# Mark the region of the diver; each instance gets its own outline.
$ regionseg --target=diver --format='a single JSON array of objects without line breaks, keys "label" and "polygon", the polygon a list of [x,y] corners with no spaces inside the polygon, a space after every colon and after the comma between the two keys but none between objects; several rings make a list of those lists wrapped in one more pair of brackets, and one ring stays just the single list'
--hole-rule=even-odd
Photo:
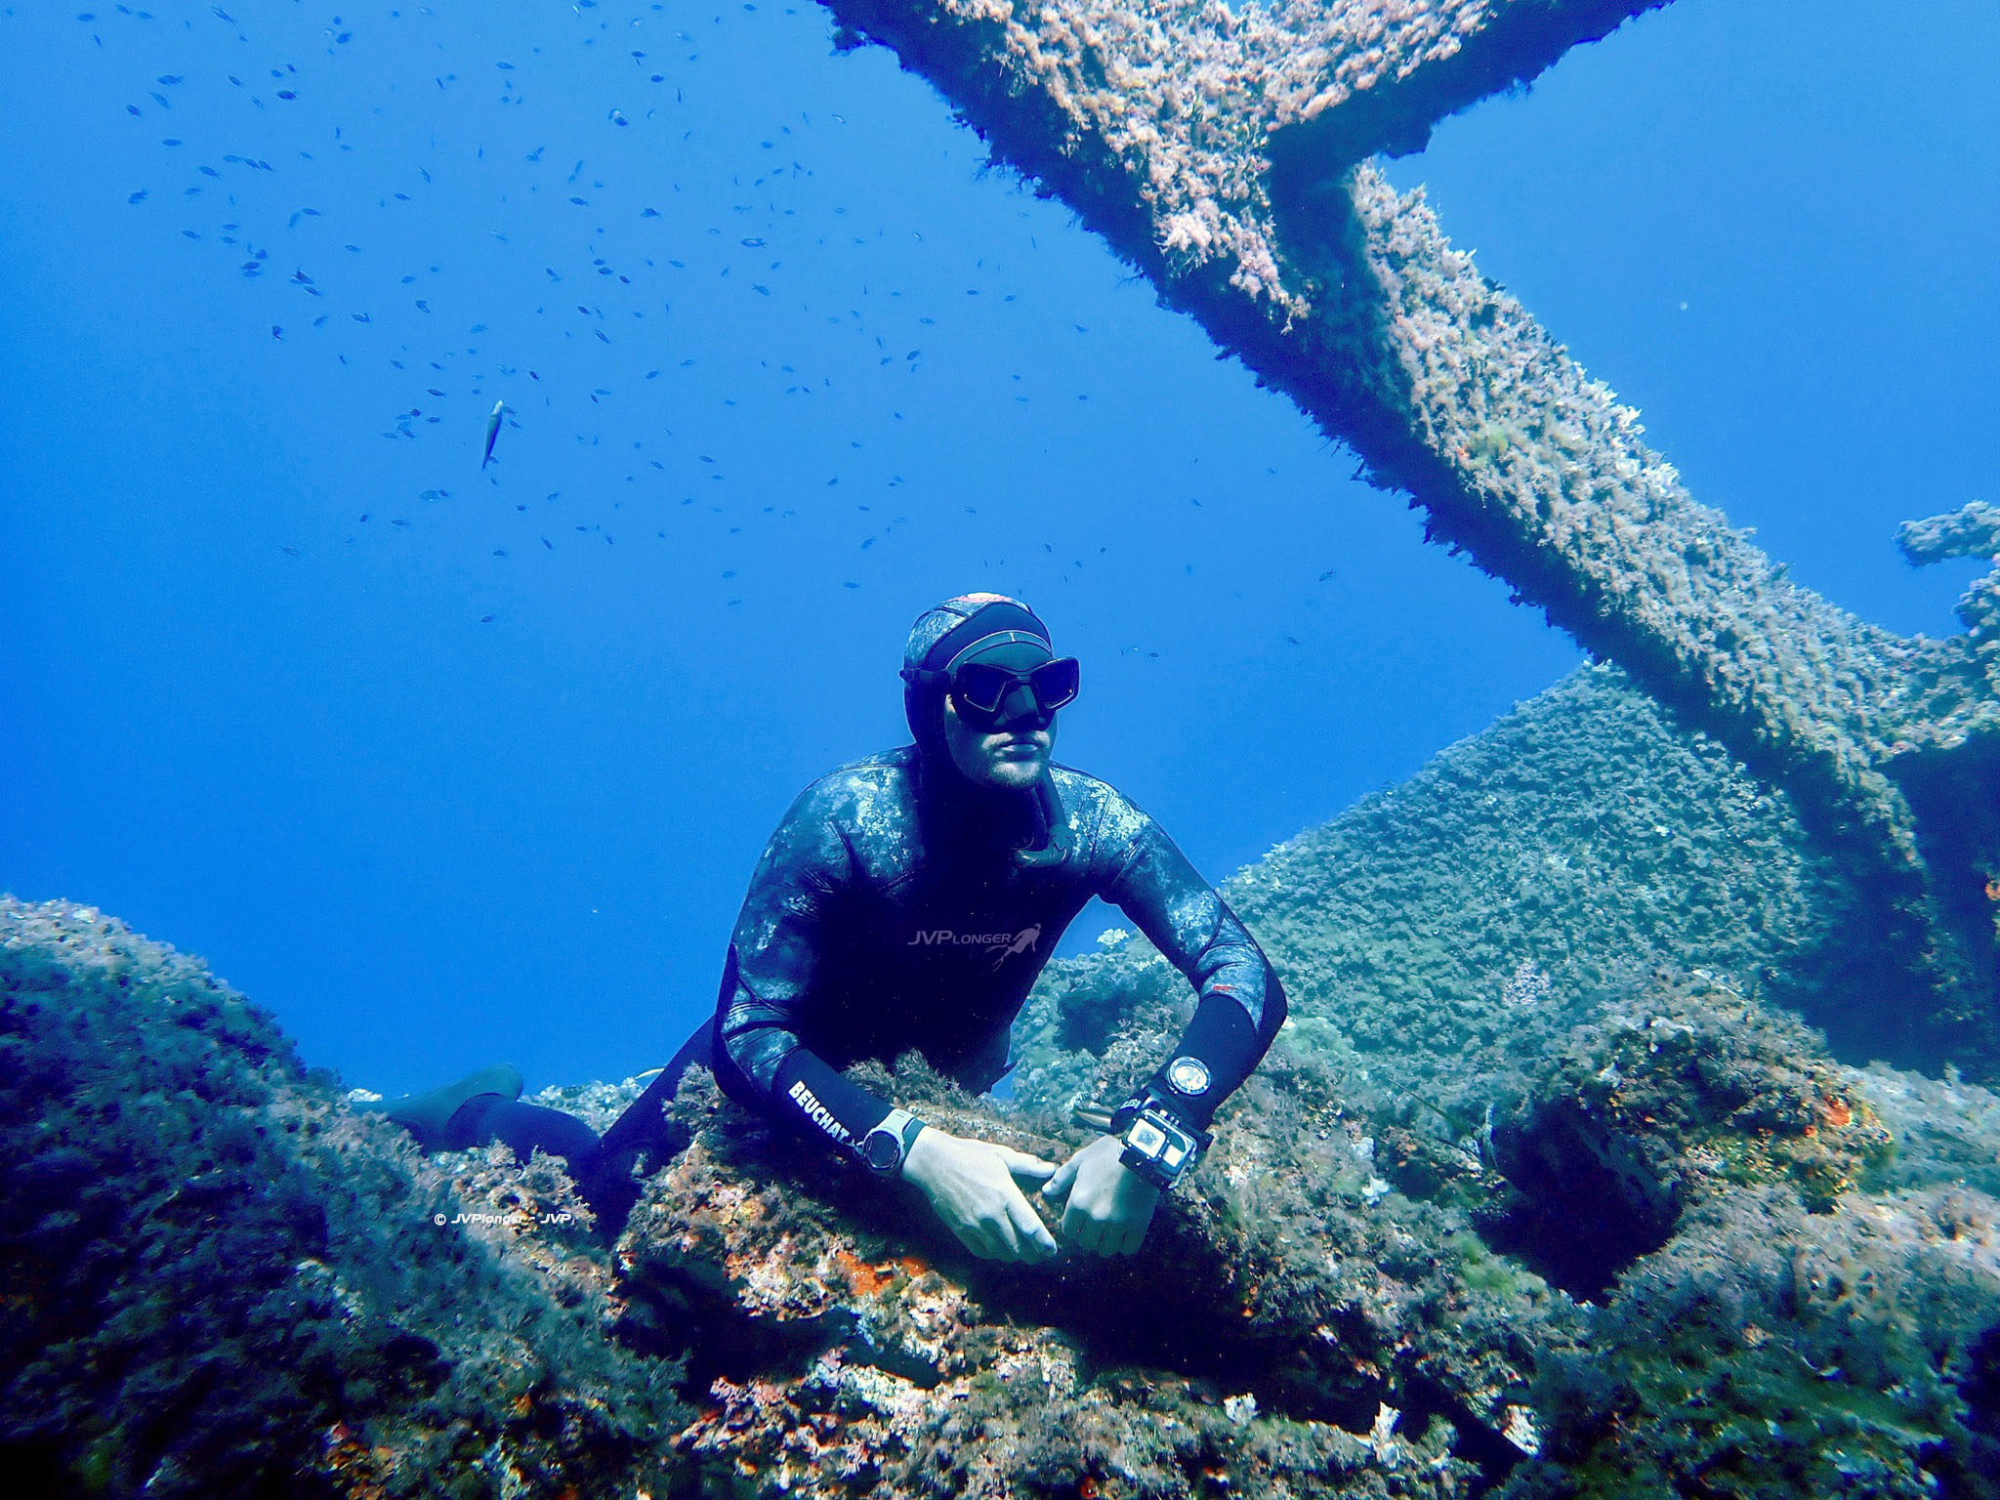
[{"label": "diver", "polygon": [[[535,1148],[563,1158],[607,1236],[615,1236],[639,1194],[632,1170],[643,1155],[654,1168],[680,1148],[666,1111],[689,1065],[710,1067],[725,1094],[765,1117],[820,1140],[862,1169],[913,1183],[968,1250],[984,1259],[1037,1262],[1057,1254],[1057,1244],[1022,1192],[1024,1182],[1061,1208],[1064,1241],[1098,1256],[1135,1253],[1161,1197],[1203,1154],[1213,1113],[1259,1063],[1287,1013],[1283,989],[1259,945],[1161,828],[1107,783],[1050,761],[1055,714],[1078,695],[1079,663],[1054,656],[1047,627],[1022,602],[976,592],[944,601],[914,622],[901,674],[912,743],[850,763],[817,780],[795,799],[760,858],[731,936],[715,1011],[601,1139],[572,1114],[520,1102],[521,1076],[509,1067],[491,1068],[431,1094],[371,1105],[408,1127],[427,1149],[462,1149],[498,1138],[526,1159]],[[1154,1074],[1100,1124],[1104,1132],[1059,1166],[994,1143],[950,1134],[842,1076],[860,1059],[890,1060],[912,1049],[973,1094],[987,1092],[1010,1068],[1011,1025],[1061,934],[1092,896],[1117,905],[1195,988],[1193,1019]]]}]

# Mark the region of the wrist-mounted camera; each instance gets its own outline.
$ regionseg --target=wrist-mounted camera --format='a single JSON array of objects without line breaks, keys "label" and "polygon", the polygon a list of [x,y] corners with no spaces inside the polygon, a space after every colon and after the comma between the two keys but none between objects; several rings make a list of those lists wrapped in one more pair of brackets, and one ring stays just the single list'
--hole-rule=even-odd
[{"label": "wrist-mounted camera", "polygon": [[1121,1164],[1162,1191],[1170,1190],[1198,1160],[1212,1142],[1212,1133],[1190,1129],[1150,1091],[1123,1104],[1111,1117],[1111,1132],[1122,1140]]}]

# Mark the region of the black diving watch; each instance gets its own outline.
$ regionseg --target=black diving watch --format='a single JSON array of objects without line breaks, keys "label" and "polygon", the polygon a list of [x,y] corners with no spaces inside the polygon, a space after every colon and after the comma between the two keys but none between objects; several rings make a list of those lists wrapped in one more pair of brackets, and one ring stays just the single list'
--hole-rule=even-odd
[{"label": "black diving watch", "polygon": [[861,1157],[870,1170],[882,1177],[894,1177],[898,1175],[910,1147],[924,1128],[924,1122],[906,1110],[896,1107],[873,1129],[863,1137],[860,1147]]}]

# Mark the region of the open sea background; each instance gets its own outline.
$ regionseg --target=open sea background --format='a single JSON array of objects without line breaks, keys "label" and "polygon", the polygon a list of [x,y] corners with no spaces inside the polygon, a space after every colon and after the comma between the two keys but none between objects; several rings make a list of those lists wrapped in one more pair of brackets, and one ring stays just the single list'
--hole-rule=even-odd
[{"label": "open sea background", "polygon": [[[810,5],[160,3],[13,0],[0,21],[0,889],[89,901],[208,959],[350,1083],[401,1092],[506,1057],[536,1086],[656,1066],[709,1008],[742,885],[790,796],[825,769],[903,738],[895,668],[909,620],[939,596],[989,586],[1028,598],[1085,667],[1084,697],[1061,718],[1058,757],[1119,784],[1216,880],[1558,679],[1579,654],[1496,584],[1421,540],[1401,501],[1352,480],[1353,460],[1209,345],[1055,206],[983,164],[980,142],[881,48],[834,55],[827,16]],[[1427,187],[1448,231],[1643,416],[1692,489],[1834,601],[1899,630],[1946,634],[1971,562],[1916,574],[1893,551],[1895,523],[1994,495],[2000,325],[2000,13],[1985,4],[1682,0],[1566,57],[1531,90],[1458,116],[1391,177]],[[514,413],[482,473],[484,419],[496,399]],[[1064,949],[1087,947],[1106,922],[1087,912]]]}]

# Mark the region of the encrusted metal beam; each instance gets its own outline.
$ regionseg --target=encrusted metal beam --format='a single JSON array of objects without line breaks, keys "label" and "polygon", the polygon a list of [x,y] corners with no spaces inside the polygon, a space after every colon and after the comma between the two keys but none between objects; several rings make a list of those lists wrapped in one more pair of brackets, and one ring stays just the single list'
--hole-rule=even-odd
[{"label": "encrusted metal beam", "polygon": [[1709,732],[1787,792],[1876,901],[1882,927],[1860,940],[1901,947],[1933,1010],[1975,1051],[1991,1056],[2000,940],[2000,641],[1991,627],[1948,641],[1903,638],[1860,620],[1794,583],[1719,512],[1694,503],[1671,465],[1644,443],[1638,417],[1446,239],[1420,192],[1399,197],[1366,158],[1421,145],[1435,121],[1496,89],[1536,76],[1566,50],[1665,0],[1355,0],[1232,8],[1217,0],[825,0],[849,42],[880,40],[931,81],[1003,159],[1063,200],[1217,341],[1360,454],[1374,483],[1407,491],[1428,514],[1427,535],[1464,551],[1595,654],[1616,660],[1685,723]]}]

